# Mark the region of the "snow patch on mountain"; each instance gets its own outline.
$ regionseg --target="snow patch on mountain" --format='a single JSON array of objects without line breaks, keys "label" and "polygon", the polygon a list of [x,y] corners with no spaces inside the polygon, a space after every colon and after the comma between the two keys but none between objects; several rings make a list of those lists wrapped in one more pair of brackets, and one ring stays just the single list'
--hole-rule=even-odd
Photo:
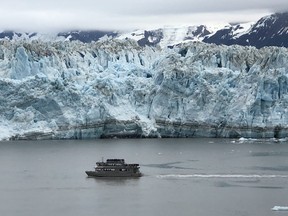
[{"label": "snow patch on mountain", "polygon": [[118,39],[123,39],[127,38],[132,39],[138,41],[142,41],[146,38],[147,42],[151,44],[156,44],[162,47],[166,47],[175,45],[180,43],[184,43],[194,41],[201,41],[208,35],[212,34],[228,24],[221,24],[217,24],[192,26],[176,26],[178,27],[170,26],[165,26],[164,28],[158,29],[142,30],[138,30],[128,33],[119,33]]},{"label": "snow patch on mountain", "polygon": [[122,40],[127,38],[132,39],[136,41],[138,41],[144,38],[144,31],[146,30],[134,30],[136,31],[128,32],[121,32],[117,38],[118,39]]},{"label": "snow patch on mountain", "polygon": [[238,38],[245,34],[247,34],[255,23],[256,22],[250,22],[246,23],[243,23],[236,25],[233,26],[233,30],[234,30],[232,34],[233,34],[234,39]]}]

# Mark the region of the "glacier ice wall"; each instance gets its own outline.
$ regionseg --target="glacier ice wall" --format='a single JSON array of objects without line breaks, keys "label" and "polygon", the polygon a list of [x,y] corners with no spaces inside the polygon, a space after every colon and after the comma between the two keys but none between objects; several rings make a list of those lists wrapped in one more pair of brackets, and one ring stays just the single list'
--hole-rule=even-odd
[{"label": "glacier ice wall", "polygon": [[193,43],[176,46],[171,49],[162,49],[158,47],[140,47],[134,40],[108,40],[85,44],[79,42],[7,41],[0,41],[0,121],[1,139],[44,139],[120,137],[244,137],[265,138],[272,137],[279,138],[287,136],[288,108],[288,53],[286,48],[269,47],[258,49],[251,47],[210,45],[202,43]]}]

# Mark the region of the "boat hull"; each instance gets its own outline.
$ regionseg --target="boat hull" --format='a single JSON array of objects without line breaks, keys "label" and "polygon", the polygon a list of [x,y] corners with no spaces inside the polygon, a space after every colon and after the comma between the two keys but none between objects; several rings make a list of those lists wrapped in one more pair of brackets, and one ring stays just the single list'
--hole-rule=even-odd
[{"label": "boat hull", "polygon": [[135,173],[129,172],[120,172],[110,171],[112,172],[107,171],[103,172],[89,171],[85,171],[88,177],[140,177],[143,175],[139,172]]}]

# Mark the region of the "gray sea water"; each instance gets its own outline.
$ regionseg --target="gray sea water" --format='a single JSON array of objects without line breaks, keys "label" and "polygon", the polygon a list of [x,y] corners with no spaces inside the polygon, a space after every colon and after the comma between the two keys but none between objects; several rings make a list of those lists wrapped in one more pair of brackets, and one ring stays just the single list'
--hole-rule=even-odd
[{"label": "gray sea water", "polygon": [[[288,142],[276,143],[272,141],[251,141],[241,142],[228,139],[112,139],[108,140],[52,141],[24,141],[0,142],[0,215],[7,216],[98,216],[102,215],[107,216],[121,215],[130,216],[162,216],[191,216],[255,216],[288,215],[288,212],[279,212],[270,210],[275,206],[288,206]],[[95,179],[86,177],[85,170],[93,170],[96,161],[100,160],[109,158],[123,158],[129,163],[139,163],[144,176],[137,179]]]}]

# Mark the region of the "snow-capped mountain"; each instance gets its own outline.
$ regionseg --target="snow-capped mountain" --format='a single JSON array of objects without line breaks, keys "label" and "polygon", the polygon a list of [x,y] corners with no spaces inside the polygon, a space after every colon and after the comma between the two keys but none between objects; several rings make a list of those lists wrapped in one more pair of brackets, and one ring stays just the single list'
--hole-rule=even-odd
[{"label": "snow-capped mountain", "polygon": [[97,41],[101,38],[106,36],[110,37],[114,37],[118,35],[117,34],[116,32],[108,31],[100,31],[94,30],[96,31],[80,31],[62,32],[57,34],[57,36],[62,37],[64,37],[66,40],[73,41],[77,40],[85,43],[89,43],[93,41]]},{"label": "snow-capped mountain", "polygon": [[0,33],[0,39],[16,40],[22,38],[28,39],[33,37],[37,35],[37,33],[23,33],[12,31],[3,31],[1,32]]},{"label": "snow-capped mountain", "polygon": [[140,31],[140,30],[130,33],[128,33],[118,36],[118,38],[131,38],[137,40],[141,46],[147,45],[151,46],[159,45],[162,47],[172,46],[174,45],[191,41],[202,41],[208,43],[231,45],[235,44],[247,46],[254,46],[258,48],[266,46],[277,46],[288,47],[288,12],[284,13],[277,13],[262,18],[256,22],[229,24],[223,24],[211,26],[207,25],[203,25],[186,27],[167,27],[155,30]]},{"label": "snow-capped mountain", "polygon": [[225,26],[224,24],[209,26],[203,25],[195,26],[167,27],[162,28],[154,30],[139,30],[132,32],[121,34],[116,38],[120,39],[129,38],[137,41],[140,46],[146,46],[144,45],[152,46],[159,45],[162,47],[166,47],[171,46],[182,43],[193,41],[201,41],[208,35],[209,35]]},{"label": "snow-capped mountain", "polygon": [[208,43],[214,43],[219,45],[222,44],[228,45],[232,45],[236,43],[235,40],[236,40],[240,37],[248,33],[252,27],[255,23],[253,22],[248,22],[250,23],[233,24],[229,24],[227,25],[223,28],[204,38],[202,41]]},{"label": "snow-capped mountain", "polygon": [[266,46],[277,46],[288,47],[288,12],[284,13],[278,13],[267,16],[262,18],[257,22],[250,27],[247,31],[245,31],[239,35],[234,35],[235,27],[229,27],[231,28],[220,30],[214,34],[204,39],[203,41],[209,43],[222,44],[229,45],[233,44],[254,46],[260,48]]},{"label": "snow-capped mountain", "polygon": [[2,31],[0,34],[0,39],[17,40],[26,40],[31,41],[35,40],[50,41],[80,41],[84,43],[89,43],[93,41],[97,41],[102,38],[105,37],[115,37],[118,35],[116,32],[108,31],[101,31],[96,30],[92,31],[72,31],[56,33],[39,33],[35,32],[29,33],[24,32],[6,31]]},{"label": "snow-capped mountain", "polygon": [[[161,47],[170,46],[191,41],[202,41],[208,43],[231,45],[236,44],[246,46],[254,46],[258,48],[266,46],[273,46],[288,47],[288,12],[284,13],[277,13],[262,18],[256,22],[233,24],[225,24],[214,26],[210,26],[204,25],[188,27],[166,28],[146,31],[142,34],[133,34],[135,33],[126,34],[126,37],[133,38],[137,35],[136,39],[140,45],[160,45]],[[143,38],[138,38],[141,35]]]},{"label": "snow-capped mountain", "polygon": [[288,136],[288,116],[287,112],[288,98],[288,48],[267,47],[260,49],[253,47],[215,45],[198,42],[190,42],[172,47],[170,49],[150,46],[139,46],[134,40],[128,39],[124,40],[108,39],[97,42],[85,43],[76,41],[68,42],[51,42],[18,40],[14,41],[4,40],[0,42],[0,139],[37,139],[121,137],[230,137],[279,138]]},{"label": "snow-capped mountain", "polygon": [[231,45],[235,44],[247,46],[254,46],[258,48],[266,46],[279,46],[288,47],[288,12],[284,13],[277,13],[261,18],[259,21],[255,22],[232,24],[203,25],[193,26],[166,27],[158,29],[142,30],[138,30],[130,32],[104,31],[77,31],[63,32],[54,34],[26,33],[22,33],[10,31],[5,31],[0,33],[0,38],[6,38],[12,40],[17,40],[21,39],[30,40],[37,40],[54,41],[65,40],[72,41],[77,40],[85,43],[89,43],[93,41],[97,41],[106,36],[121,39],[129,38],[137,41],[140,46],[159,46],[164,47],[171,46],[192,41],[202,41],[208,43]]},{"label": "snow-capped mountain", "polygon": [[125,39],[129,38],[137,41],[140,46],[154,46],[159,45],[162,47],[172,46],[180,43],[192,41],[202,41],[205,36],[209,35],[225,26],[223,23],[219,25],[209,26],[204,25],[194,26],[172,27],[165,27],[160,29],[144,30],[138,30],[130,32],[102,31],[73,31],[57,33],[46,34],[40,33],[24,33],[9,31],[4,31],[0,33],[0,39],[5,38],[11,40],[27,40],[62,41],[80,41],[84,43],[89,43],[93,41],[95,42],[104,37],[110,37],[120,39]]}]

